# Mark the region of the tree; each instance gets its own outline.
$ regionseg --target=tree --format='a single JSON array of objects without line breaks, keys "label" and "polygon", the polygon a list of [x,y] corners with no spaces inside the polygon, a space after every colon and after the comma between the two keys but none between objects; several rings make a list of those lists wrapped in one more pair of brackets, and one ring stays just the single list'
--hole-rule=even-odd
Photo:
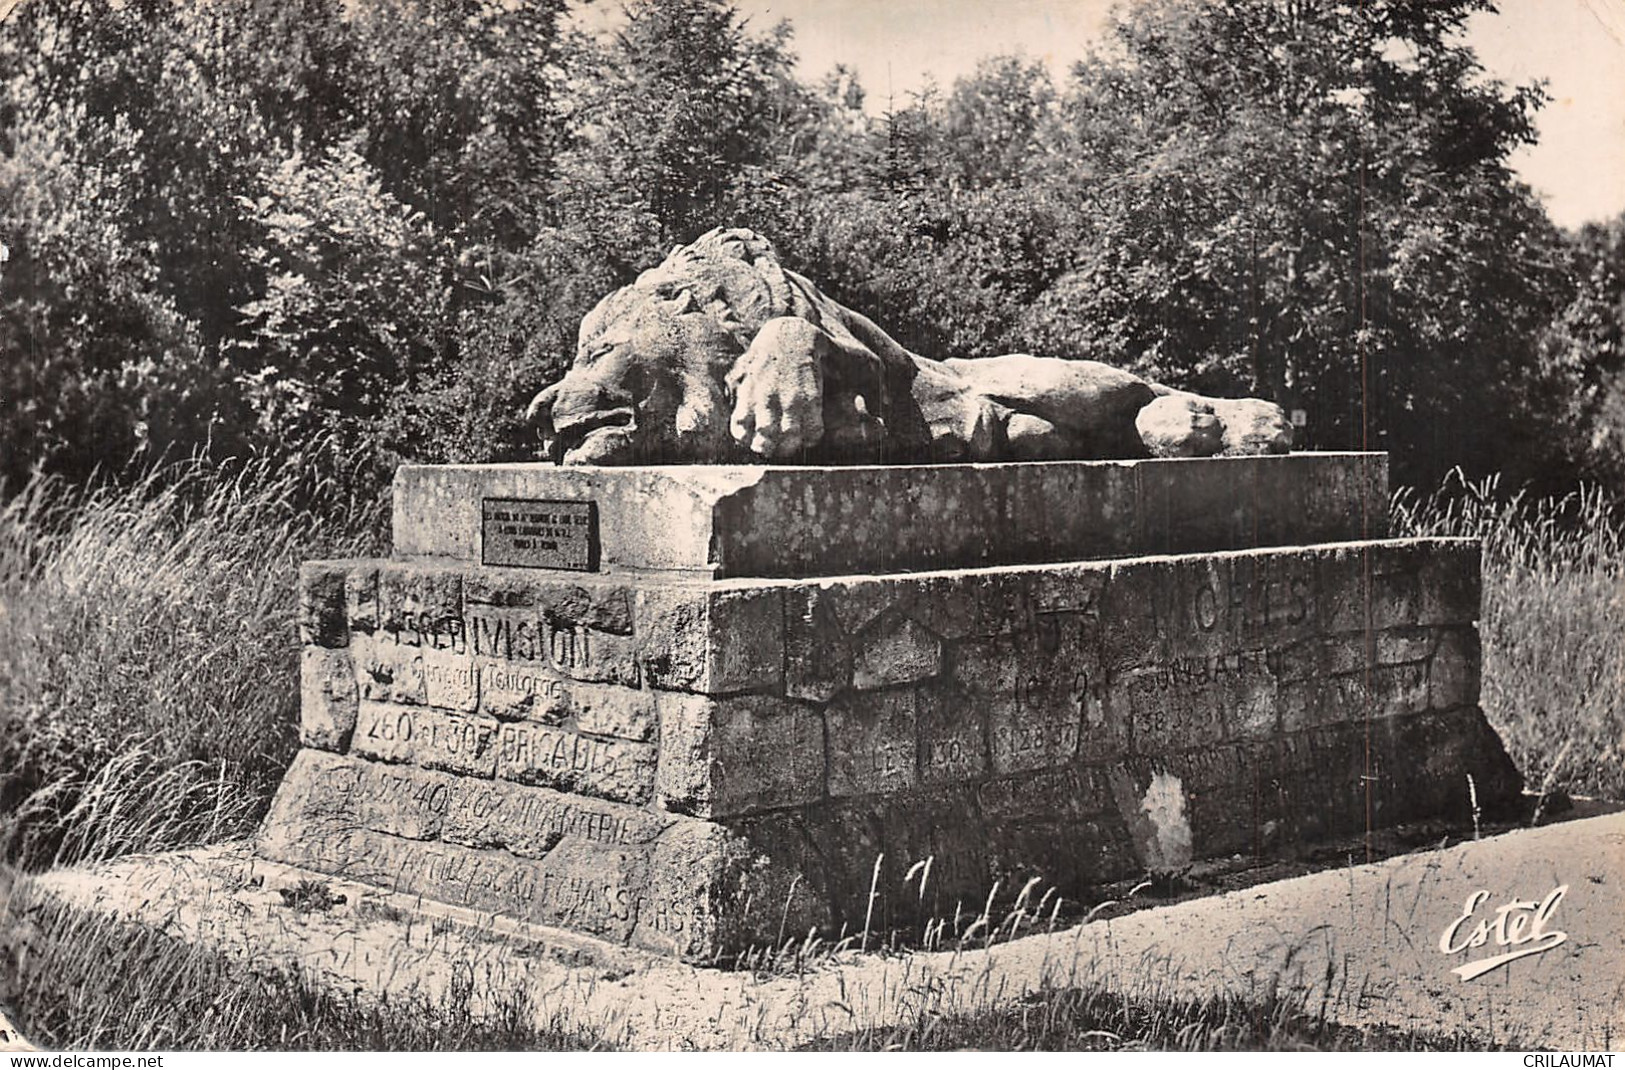
[{"label": "tree", "polygon": [[1572,298],[1541,337],[1539,373],[1529,406],[1558,445],[1564,447],[1569,468],[1587,478],[1615,484],[1625,478],[1625,217],[1625,213],[1604,224],[1586,224],[1569,241],[1569,267],[1574,286]]},{"label": "tree", "polygon": [[463,310],[496,306],[517,292],[507,282],[528,268],[529,249],[552,219],[550,193],[565,120],[554,99],[561,73],[555,54],[563,0],[296,0],[135,0],[115,5],[83,0],[30,0],[0,25],[0,234],[17,254],[0,283],[0,342],[5,354],[5,456],[12,475],[40,459],[81,478],[101,459],[150,459],[155,453],[307,447],[314,428],[345,428],[352,446],[364,425],[401,450],[432,433],[421,421],[386,419],[398,395],[444,379],[457,360]]},{"label": "tree", "polygon": [[337,146],[317,162],[292,156],[266,177],[267,192],[245,207],[245,214],[265,232],[265,241],[252,252],[267,280],[263,294],[241,308],[246,334],[228,351],[264,433],[297,451],[301,445],[331,439],[344,455],[380,450],[385,461],[412,451],[396,440],[382,419],[395,395],[444,363],[452,328],[449,280],[444,272],[444,243],[420,212],[399,203],[353,146]]},{"label": "tree", "polygon": [[346,71],[348,134],[359,138],[360,153],[379,174],[385,192],[422,213],[432,227],[463,245],[512,250],[524,248],[541,226],[554,222],[547,194],[566,135],[564,114],[556,99],[562,88],[564,59],[559,24],[566,0],[371,0],[354,6]]},{"label": "tree", "polygon": [[[139,4],[115,10],[74,0],[40,0],[14,13],[0,31],[0,237],[13,253],[0,275],[0,476],[14,486],[35,464],[79,478],[115,474],[126,462],[230,439],[229,386],[203,342],[209,294],[227,293],[240,277],[228,271],[209,272],[234,230],[227,224],[193,242],[157,223],[209,214],[220,204],[221,186],[207,168],[171,166],[178,141],[197,136],[222,110],[187,82],[192,68],[184,54],[159,62],[174,39],[168,22],[143,33],[143,18],[158,18]],[[145,77],[147,93],[167,91],[148,126],[132,121],[130,109]],[[241,121],[237,135],[252,139],[252,122]],[[165,179],[179,179],[178,189],[166,190]]]},{"label": "tree", "polygon": [[1311,443],[1323,448],[1392,448],[1400,478],[1423,478],[1459,462],[1497,466],[1518,460],[1502,448],[1537,333],[1556,287],[1555,235],[1529,191],[1513,180],[1507,156],[1534,137],[1531,115],[1542,99],[1537,88],[1510,89],[1488,78],[1458,33],[1470,13],[1490,8],[1487,0],[1373,0],[1357,4],[1274,0],[1145,0],[1117,19],[1113,50],[1080,63],[1073,71],[1049,174],[1055,183],[1072,175],[1090,216],[1076,263],[1026,317],[1031,336],[1054,351],[1121,361],[1164,379],[1217,391],[1259,393],[1309,410]]},{"label": "tree", "polygon": [[733,7],[718,0],[634,0],[625,9],[626,22],[607,43],[584,43],[577,56],[574,125],[579,141],[567,168],[565,195],[573,209],[590,217],[620,216],[620,227],[605,226],[609,236],[635,219],[649,240],[642,247],[622,248],[632,267],[731,219],[739,196],[754,184],[777,180],[784,116],[805,110],[804,90],[792,79],[788,24],[781,23],[763,34],[754,33]]},{"label": "tree", "polygon": [[946,165],[951,181],[969,188],[980,188],[1020,181],[1037,154],[1040,134],[1049,122],[1056,95],[1046,66],[1040,61],[1017,55],[1004,55],[981,60],[972,76],[957,80],[945,106],[944,135]]}]

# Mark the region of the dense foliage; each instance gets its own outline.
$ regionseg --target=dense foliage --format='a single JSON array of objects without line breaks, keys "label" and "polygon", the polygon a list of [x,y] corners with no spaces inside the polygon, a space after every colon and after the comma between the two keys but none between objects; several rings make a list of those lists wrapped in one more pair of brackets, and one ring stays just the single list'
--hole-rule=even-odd
[{"label": "dense foliage", "polygon": [[523,403],[569,359],[577,321],[599,296],[714,224],[749,225],[772,237],[790,262],[928,356],[972,356],[1012,350],[1101,359],[1214,393],[1260,393],[1307,412],[1307,445],[1391,449],[1401,481],[1431,481],[1452,465],[1548,481],[1625,477],[1625,278],[1620,221],[1562,234],[1506,162],[1531,137],[1541,91],[1488,80],[1459,31],[1490,0],[1140,0],[1117,15],[1112,38],[1057,84],[1043,64],[996,56],[944,91],[931,88],[872,117],[850,70],[811,83],[796,76],[791,26],[756,28],[723,0],[636,0],[596,38],[573,30],[564,0],[208,0],[26,0],[0,29],[0,363],[0,478],[15,489],[36,466],[74,479],[144,470],[160,456],[265,454],[373,489],[398,463],[527,457]]}]

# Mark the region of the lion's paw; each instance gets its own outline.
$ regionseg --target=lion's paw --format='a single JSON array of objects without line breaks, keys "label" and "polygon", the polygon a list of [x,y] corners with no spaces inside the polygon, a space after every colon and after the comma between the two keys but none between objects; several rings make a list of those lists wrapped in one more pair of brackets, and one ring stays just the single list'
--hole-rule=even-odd
[{"label": "lion's paw", "polygon": [[1281,454],[1289,452],[1293,441],[1293,430],[1285,411],[1277,404],[1258,398],[1239,399],[1211,399],[1213,410],[1224,425],[1223,450],[1224,455],[1248,455]]},{"label": "lion's paw", "polygon": [[1210,402],[1194,395],[1175,393],[1156,398],[1136,415],[1135,426],[1152,457],[1201,457],[1216,454],[1223,448],[1225,428]]},{"label": "lion's paw", "polygon": [[1283,409],[1274,403],[1255,398],[1233,399],[1210,398],[1176,391],[1157,398],[1140,411],[1134,423],[1144,445],[1153,457],[1200,457],[1217,455],[1236,456],[1286,453],[1290,451],[1294,433]]},{"label": "lion's paw", "polygon": [[767,321],[729,373],[726,382],[734,401],[730,425],[734,439],[758,455],[776,459],[786,458],[817,446],[823,437],[824,365],[832,341],[818,326],[801,318],[781,317]]}]

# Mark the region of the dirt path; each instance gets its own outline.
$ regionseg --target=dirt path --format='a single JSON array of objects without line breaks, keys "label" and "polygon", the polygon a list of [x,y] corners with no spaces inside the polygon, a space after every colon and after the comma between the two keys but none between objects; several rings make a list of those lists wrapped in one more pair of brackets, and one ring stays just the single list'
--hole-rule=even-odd
[{"label": "dirt path", "polygon": [[[1625,1043],[1625,813],[1565,823],[1159,907],[972,952],[877,956],[849,955],[800,976],[766,978],[687,967],[552,933],[519,948],[486,920],[444,911],[485,930],[480,934],[358,905],[365,892],[350,888],[346,904],[325,913],[294,914],[277,892],[293,875],[232,848],[122,861],[93,869],[58,871],[33,882],[25,897],[45,896],[143,921],[238,954],[275,957],[367,991],[439,996],[458,961],[496,995],[525,986],[544,1023],[590,1029],[612,1043],[635,1047],[727,1049],[788,1046],[864,1026],[885,1026],[916,1015],[983,1012],[1047,987],[1096,983],[1130,995],[1258,994],[1289,985],[1340,1022],[1476,1036],[1544,1048],[1616,1048]],[[1460,947],[1486,924],[1484,945],[1446,955],[1438,943],[1479,891],[1488,893],[1452,935]],[[1517,950],[1527,953],[1465,981],[1451,969]],[[1523,943],[1497,945],[1497,909],[1513,900],[1545,906],[1507,911],[1500,934]]]}]

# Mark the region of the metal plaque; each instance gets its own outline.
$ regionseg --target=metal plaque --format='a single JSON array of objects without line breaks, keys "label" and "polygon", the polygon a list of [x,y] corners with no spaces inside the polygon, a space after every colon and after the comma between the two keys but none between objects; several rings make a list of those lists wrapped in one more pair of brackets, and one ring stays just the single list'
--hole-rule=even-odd
[{"label": "metal plaque", "polygon": [[597,505],[594,501],[484,498],[482,502],[482,564],[578,571],[598,571],[600,548]]}]

